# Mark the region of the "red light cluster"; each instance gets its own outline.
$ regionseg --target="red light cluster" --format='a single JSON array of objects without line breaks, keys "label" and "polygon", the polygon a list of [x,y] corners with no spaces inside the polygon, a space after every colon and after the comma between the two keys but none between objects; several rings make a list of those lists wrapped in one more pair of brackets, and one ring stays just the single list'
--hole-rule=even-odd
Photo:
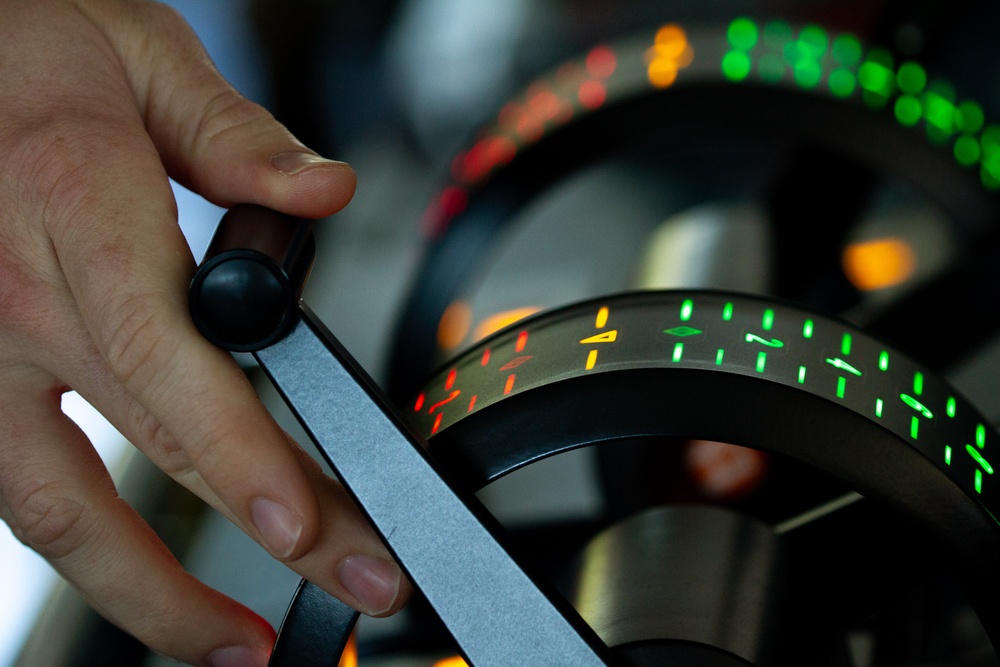
[{"label": "red light cluster", "polygon": [[487,130],[468,151],[459,154],[453,159],[451,171],[455,184],[445,189],[429,207],[424,216],[425,234],[434,237],[439,236],[455,216],[463,212],[468,201],[467,188],[483,181],[492,171],[512,161],[520,149],[538,141],[548,132],[569,122],[578,109],[593,110],[606,103],[608,92],[605,82],[618,68],[618,57],[612,48],[602,45],[590,50],[582,62],[573,62],[563,65],[550,80],[538,81],[529,86],[522,97],[508,102],[500,111],[495,125]]}]

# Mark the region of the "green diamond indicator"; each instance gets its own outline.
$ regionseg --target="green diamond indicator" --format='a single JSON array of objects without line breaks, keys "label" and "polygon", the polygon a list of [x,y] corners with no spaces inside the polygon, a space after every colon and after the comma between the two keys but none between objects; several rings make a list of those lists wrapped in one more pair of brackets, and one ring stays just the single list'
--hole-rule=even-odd
[{"label": "green diamond indicator", "polygon": [[703,333],[701,330],[686,326],[680,326],[664,330],[663,333],[679,337],[684,337],[696,335]]}]

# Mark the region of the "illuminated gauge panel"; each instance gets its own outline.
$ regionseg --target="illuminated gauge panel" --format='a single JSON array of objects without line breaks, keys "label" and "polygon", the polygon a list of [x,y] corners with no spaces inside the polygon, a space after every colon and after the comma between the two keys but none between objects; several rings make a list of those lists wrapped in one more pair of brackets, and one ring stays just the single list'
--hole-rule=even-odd
[{"label": "illuminated gauge panel", "polygon": [[[997,513],[995,429],[953,389],[894,348],[841,321],[763,299],[725,293],[684,291],[636,293],[564,308],[529,320],[479,344],[434,378],[410,405],[410,417],[425,437],[433,437],[473,415],[507,399],[545,386],[591,375],[641,369],[691,370],[743,376],[809,393],[862,416],[911,445],[955,481],[994,517]],[[759,417],[781,420],[780,406],[772,406],[773,412]]]},{"label": "illuminated gauge panel", "polygon": [[[692,157],[709,155],[708,147],[749,140],[757,146],[785,147],[810,146],[843,159],[845,173],[868,170],[917,194],[917,205],[951,226],[946,259],[984,252],[991,244],[998,212],[996,190],[1000,173],[1000,127],[990,124],[981,103],[958,94],[953,86],[915,61],[897,57],[885,49],[865,46],[855,35],[779,20],[760,21],[741,17],[718,26],[669,24],[633,39],[598,46],[532,84],[501,110],[497,117],[452,164],[449,184],[427,209],[423,224],[432,241],[400,320],[391,360],[390,392],[399,399],[409,395],[446,350],[461,349],[470,338],[448,337],[449,345],[438,345],[439,326],[449,305],[465,300],[504,230],[516,223],[522,210],[584,168],[615,157],[659,154],[661,162],[683,170]],[[813,303],[805,295],[785,289],[796,282],[808,253],[836,255],[850,242],[850,229],[859,221],[846,216],[821,222],[829,241],[811,249],[802,238],[793,254],[779,248],[774,258],[778,276],[768,293]],[[914,275],[900,254],[899,271],[888,277],[859,272],[858,252],[822,264],[859,289],[877,289]],[[914,301],[903,288],[890,295],[901,304],[879,302],[873,325],[930,360],[926,340],[900,332],[893,324]],[[848,177],[845,187],[823,191],[818,176],[807,201],[861,198]],[[767,192],[748,192],[743,178],[741,191],[708,193],[714,198],[685,202],[688,207],[709,201],[744,201]],[[476,318],[518,307],[547,307],[561,303],[541,299],[477,309]],[[976,327],[959,327],[989,334],[997,319],[975,315]],[[796,233],[787,219],[773,231],[782,244]],[[919,275],[919,281],[949,272],[956,265],[937,263],[934,276]],[[755,166],[747,165],[751,178],[766,182]],[[734,164],[727,164],[718,173],[732,174]],[[936,292],[921,303],[940,301]],[[840,310],[817,300],[820,309]]]}]

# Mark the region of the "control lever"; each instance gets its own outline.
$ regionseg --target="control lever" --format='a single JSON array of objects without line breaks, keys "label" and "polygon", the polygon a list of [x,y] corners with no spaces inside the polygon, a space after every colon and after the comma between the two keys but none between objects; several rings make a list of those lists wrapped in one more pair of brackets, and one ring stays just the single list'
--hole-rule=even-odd
[{"label": "control lever", "polygon": [[225,214],[190,288],[190,311],[197,326],[210,341],[230,351],[251,352],[315,443],[320,452],[376,528],[414,585],[419,588],[455,639],[468,662],[476,666],[524,664],[575,667],[608,665],[608,650],[568,604],[540,589],[501,545],[498,525],[474,497],[459,492],[446,480],[426,452],[426,442],[407,425],[374,382],[300,298],[316,250],[308,223],[257,206],[239,205]]}]

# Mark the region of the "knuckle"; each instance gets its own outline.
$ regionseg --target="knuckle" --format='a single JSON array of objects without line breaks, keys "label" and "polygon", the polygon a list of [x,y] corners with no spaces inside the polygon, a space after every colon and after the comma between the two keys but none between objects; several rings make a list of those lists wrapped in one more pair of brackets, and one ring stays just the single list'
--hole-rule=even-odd
[{"label": "knuckle", "polygon": [[10,526],[13,533],[19,540],[50,561],[62,559],[80,549],[86,542],[92,528],[85,506],[73,497],[66,486],[58,482],[45,482],[27,486],[7,500],[10,516]]},{"label": "knuckle", "polygon": [[193,137],[193,155],[204,155],[212,152],[215,147],[224,142],[232,135],[263,133],[271,124],[276,122],[270,112],[259,105],[246,99],[234,90],[226,89],[216,95],[205,104]]},{"label": "knuckle", "polygon": [[[111,323],[103,336],[105,357],[112,371],[122,384],[133,393],[145,393],[162,384],[171,360],[177,353],[179,344],[170,333],[173,329],[170,313],[172,309],[163,307],[165,298],[154,294],[134,294],[123,297],[104,321]],[[151,433],[156,436],[156,426]]]}]

